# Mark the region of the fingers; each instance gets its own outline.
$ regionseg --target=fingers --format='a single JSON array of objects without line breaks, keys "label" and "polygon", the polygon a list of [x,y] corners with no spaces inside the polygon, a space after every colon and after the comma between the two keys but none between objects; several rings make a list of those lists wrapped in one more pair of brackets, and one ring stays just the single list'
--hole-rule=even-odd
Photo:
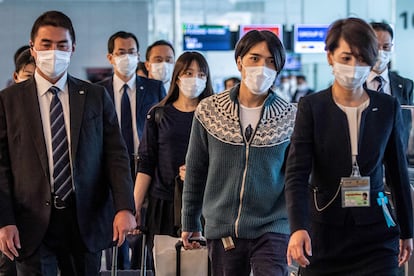
[{"label": "fingers", "polygon": [[399,256],[398,261],[399,259],[399,266],[401,266],[405,264],[410,258],[412,254],[413,253],[406,249],[405,250],[401,250]]},{"label": "fingers", "polygon": [[9,259],[14,260],[14,258],[19,256],[18,249],[22,248],[21,247],[20,242],[19,233],[16,226],[14,225],[10,225],[0,228],[0,249]]}]

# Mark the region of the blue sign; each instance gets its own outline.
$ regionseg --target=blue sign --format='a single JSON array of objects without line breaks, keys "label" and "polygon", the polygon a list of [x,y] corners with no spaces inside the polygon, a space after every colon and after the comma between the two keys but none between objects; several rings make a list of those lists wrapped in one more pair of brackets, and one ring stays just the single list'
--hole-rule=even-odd
[{"label": "blue sign", "polygon": [[294,51],[298,53],[323,53],[325,46],[325,39],[330,25],[311,25],[299,24],[295,25],[294,36]]},{"label": "blue sign", "polygon": [[233,49],[232,44],[232,39],[230,30],[229,26],[217,25],[207,25],[187,24],[183,24],[183,50],[214,51],[227,51]]}]

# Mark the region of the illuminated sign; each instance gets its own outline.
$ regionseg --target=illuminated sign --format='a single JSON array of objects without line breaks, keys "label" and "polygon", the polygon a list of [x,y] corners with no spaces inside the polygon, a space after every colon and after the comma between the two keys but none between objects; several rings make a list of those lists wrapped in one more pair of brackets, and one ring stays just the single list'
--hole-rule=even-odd
[{"label": "illuminated sign", "polygon": [[299,53],[321,53],[325,52],[325,40],[329,25],[309,25],[299,24],[295,25],[294,32],[294,52]]}]

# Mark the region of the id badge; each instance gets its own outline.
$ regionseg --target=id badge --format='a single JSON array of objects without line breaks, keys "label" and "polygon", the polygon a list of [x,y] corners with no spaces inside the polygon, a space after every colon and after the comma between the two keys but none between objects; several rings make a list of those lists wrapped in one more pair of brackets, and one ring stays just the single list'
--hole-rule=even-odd
[{"label": "id badge", "polygon": [[370,207],[370,177],[341,177],[341,184],[342,206],[343,208],[356,207]]}]

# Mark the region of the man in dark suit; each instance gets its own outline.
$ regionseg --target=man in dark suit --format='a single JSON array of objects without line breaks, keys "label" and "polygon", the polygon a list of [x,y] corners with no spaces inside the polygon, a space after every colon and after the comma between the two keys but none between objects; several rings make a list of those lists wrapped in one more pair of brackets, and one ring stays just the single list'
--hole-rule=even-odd
[{"label": "man in dark suit", "polygon": [[297,75],[296,78],[297,84],[297,88],[293,96],[292,97],[292,102],[297,103],[298,103],[300,98],[308,95],[314,93],[314,90],[309,87],[307,83],[305,75]]},{"label": "man in dark suit", "polygon": [[[164,98],[166,93],[162,82],[137,76],[136,71],[139,58],[139,44],[138,40],[134,34],[123,31],[119,31],[111,36],[108,41],[108,50],[107,59],[112,64],[114,71],[113,76],[105,79],[98,83],[105,87],[114,103],[123,136],[128,148],[129,154],[132,180],[135,181],[135,157],[138,149],[139,141],[142,136],[146,116],[150,108]],[[129,260],[129,249],[126,241],[121,247],[118,253],[118,268],[123,269],[135,269],[139,268],[140,251],[141,249],[139,241],[129,245],[132,247],[132,254],[131,263]],[[107,264],[110,264],[110,253],[107,249]]]},{"label": "man in dark suit", "polygon": [[42,275],[45,256],[55,256],[62,275],[99,275],[101,250],[110,246],[112,240],[122,244],[126,233],[135,227],[132,187],[126,147],[121,135],[114,107],[107,93],[103,87],[87,83],[68,75],[67,70],[72,55],[75,49],[75,35],[70,18],[58,11],[48,11],[41,15],[32,26],[30,46],[37,67],[33,78],[5,89],[0,94],[0,250],[11,259],[16,259],[17,275]]},{"label": "man in dark suit", "polygon": [[[377,61],[369,75],[366,82],[367,88],[376,91],[382,92],[393,96],[397,98],[401,105],[413,105],[413,81],[407,78],[402,77],[395,72],[389,71],[390,59],[392,54],[393,42],[393,31],[390,25],[382,22],[375,22],[371,24],[377,36],[379,49]],[[404,130],[404,139],[406,142],[406,147],[408,144],[408,140],[411,129],[411,112],[408,110],[402,110],[403,114],[404,125],[406,126]]]}]

